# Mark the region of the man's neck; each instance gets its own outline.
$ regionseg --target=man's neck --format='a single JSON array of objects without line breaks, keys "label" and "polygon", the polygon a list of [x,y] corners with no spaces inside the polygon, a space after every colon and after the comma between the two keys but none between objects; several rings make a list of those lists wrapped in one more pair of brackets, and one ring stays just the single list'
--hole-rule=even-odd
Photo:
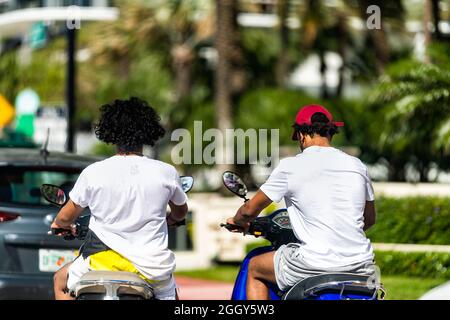
[{"label": "man's neck", "polygon": [[329,139],[321,137],[319,138],[313,138],[308,144],[305,148],[313,146],[326,147],[331,147],[331,145]]},{"label": "man's neck", "polygon": [[132,155],[143,156],[143,147],[132,148],[126,147],[117,146],[116,151],[116,155],[124,155],[124,156],[128,155]]}]

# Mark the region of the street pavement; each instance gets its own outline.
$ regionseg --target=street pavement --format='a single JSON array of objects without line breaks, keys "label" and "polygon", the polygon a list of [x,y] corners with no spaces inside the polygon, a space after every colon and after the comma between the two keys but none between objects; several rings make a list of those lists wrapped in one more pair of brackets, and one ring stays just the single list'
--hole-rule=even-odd
[{"label": "street pavement", "polygon": [[186,277],[177,276],[176,280],[178,288],[178,292],[180,300],[230,300],[233,289],[233,284],[216,281],[203,280],[190,278]]}]

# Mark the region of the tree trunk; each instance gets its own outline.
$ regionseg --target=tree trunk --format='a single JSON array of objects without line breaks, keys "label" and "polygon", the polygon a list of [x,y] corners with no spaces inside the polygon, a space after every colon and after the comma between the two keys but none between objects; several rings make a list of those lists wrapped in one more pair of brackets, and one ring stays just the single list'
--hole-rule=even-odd
[{"label": "tree trunk", "polygon": [[288,76],[290,64],[289,56],[288,52],[289,40],[289,29],[287,25],[287,20],[289,13],[290,4],[290,0],[279,0],[278,3],[279,34],[280,44],[280,50],[277,61],[276,66],[276,79],[278,87],[282,88],[286,86],[286,81]]},{"label": "tree trunk", "polygon": [[327,67],[325,59],[325,51],[321,49],[318,53],[319,54],[320,64],[320,71],[322,83],[321,90],[321,98],[324,99],[328,99],[329,97],[328,89],[326,79]]},{"label": "tree trunk", "polygon": [[[381,13],[381,28],[379,29],[368,30],[367,33],[374,47],[375,52],[377,73],[380,75],[383,74],[386,66],[389,62],[390,58],[390,50],[388,40],[384,26],[383,20],[383,16]],[[371,1],[365,0],[358,0],[359,8],[361,16],[364,21],[367,19],[367,15],[366,11],[368,7],[372,4]]]},{"label": "tree trunk", "polygon": [[382,28],[378,30],[370,30],[369,33],[372,39],[375,49],[375,54],[377,61],[377,66],[378,74],[383,74],[386,66],[389,62],[390,56],[390,50],[389,45],[387,40],[387,36],[385,31],[382,26]]},{"label": "tree trunk", "polygon": [[390,159],[389,161],[388,176],[388,180],[394,182],[402,182],[406,181],[405,171],[405,167],[406,163],[405,162],[400,160]]},{"label": "tree trunk", "polygon": [[172,53],[173,69],[174,67],[175,77],[176,103],[179,103],[190,94],[191,89],[192,73],[192,68],[193,54],[191,49],[186,45],[182,44],[178,44],[173,48]]},{"label": "tree trunk", "polygon": [[[215,109],[216,125],[225,137],[225,130],[233,128],[232,113],[232,88],[230,84],[232,76],[232,66],[231,55],[234,47],[233,40],[235,21],[235,12],[236,0],[216,0],[216,14],[217,26],[215,44],[218,56],[217,66],[215,72]],[[219,161],[225,160],[225,155],[229,155],[234,153],[233,147],[228,144],[223,145],[219,143],[216,150],[216,159]],[[233,165],[225,163],[217,163],[217,169],[221,172],[231,170]]]},{"label": "tree trunk", "polygon": [[345,17],[341,14],[339,14],[338,21],[338,53],[342,60],[342,64],[338,70],[339,74],[339,78],[337,87],[335,95],[339,98],[342,97],[343,90],[344,86],[344,80],[346,61],[346,55],[347,35],[347,31]]},{"label": "tree trunk", "polygon": [[423,182],[429,182],[428,176],[429,170],[430,169],[426,166],[424,165],[419,168],[420,177],[419,175],[419,182],[425,183]]},{"label": "tree trunk", "polygon": [[441,19],[440,14],[439,0],[431,0],[431,8],[433,21],[434,27],[434,38],[438,41],[442,40],[443,38],[442,33],[440,30],[439,24]]},{"label": "tree trunk", "polygon": [[432,5],[431,0],[425,0],[424,5],[423,29],[424,31],[424,43],[425,49],[424,62],[426,63],[430,63],[430,59],[427,50],[428,52],[428,47],[431,42],[431,34],[429,26],[430,20],[431,22],[432,9]]}]

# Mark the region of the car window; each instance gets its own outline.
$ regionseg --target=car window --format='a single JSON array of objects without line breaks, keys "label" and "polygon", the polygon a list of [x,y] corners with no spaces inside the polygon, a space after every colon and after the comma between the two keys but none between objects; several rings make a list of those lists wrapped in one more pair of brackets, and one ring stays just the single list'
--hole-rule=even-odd
[{"label": "car window", "polygon": [[72,188],[80,172],[80,169],[64,168],[55,168],[57,169],[42,167],[44,168],[32,167],[15,167],[8,166],[4,167],[0,167],[0,203],[31,205],[50,205],[42,196],[40,192],[40,186],[43,184],[53,184],[58,186],[68,193]]}]

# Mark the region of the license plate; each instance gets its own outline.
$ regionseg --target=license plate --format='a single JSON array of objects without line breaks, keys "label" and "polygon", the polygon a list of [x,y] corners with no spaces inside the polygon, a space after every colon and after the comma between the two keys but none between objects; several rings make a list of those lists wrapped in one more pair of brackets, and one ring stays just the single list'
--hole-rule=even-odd
[{"label": "license plate", "polygon": [[57,250],[43,249],[39,249],[39,270],[43,272],[55,272],[63,266],[68,263],[74,260],[78,255],[78,250]]}]

